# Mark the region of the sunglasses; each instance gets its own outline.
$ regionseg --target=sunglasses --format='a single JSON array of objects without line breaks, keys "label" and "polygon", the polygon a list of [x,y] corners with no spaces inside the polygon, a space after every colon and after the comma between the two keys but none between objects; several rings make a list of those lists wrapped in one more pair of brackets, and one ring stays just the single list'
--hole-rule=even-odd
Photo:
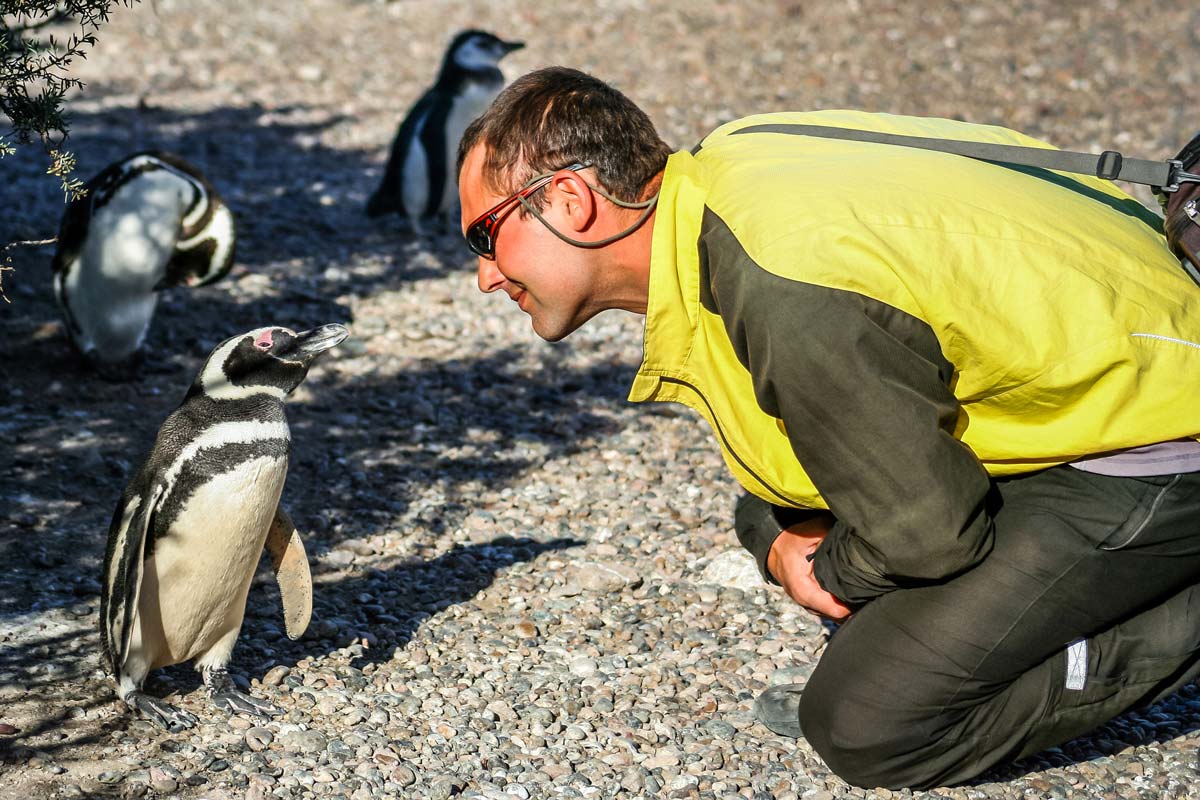
[{"label": "sunglasses", "polygon": [[[490,260],[495,260],[495,243],[498,230],[503,221],[525,200],[547,185],[559,169],[535,176],[514,194],[494,206],[475,219],[466,229],[465,238],[469,249],[478,256]],[[588,168],[588,164],[575,163],[562,169],[575,172]]]}]

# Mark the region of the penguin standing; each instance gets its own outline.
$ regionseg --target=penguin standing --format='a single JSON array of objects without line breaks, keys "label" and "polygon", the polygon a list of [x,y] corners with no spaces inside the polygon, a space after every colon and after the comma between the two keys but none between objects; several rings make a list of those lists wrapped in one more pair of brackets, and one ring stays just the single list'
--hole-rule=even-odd
[{"label": "penguin standing", "polygon": [[86,194],[69,205],[59,226],[58,245],[52,264],[55,292],[70,338],[77,349],[103,377],[116,380],[132,377],[140,359],[141,348],[155,310],[158,290],[182,284],[197,286],[212,283],[228,273],[234,258],[235,234],[233,215],[197,169],[176,157],[162,152],[142,152],[110,165],[86,184]]},{"label": "penguin standing", "polygon": [[459,141],[468,125],[484,112],[506,83],[497,63],[507,54],[525,46],[522,42],[508,42],[481,30],[467,30],[456,35],[446,51],[436,83],[424,94],[404,119],[394,140],[381,184],[366,205],[366,213],[371,218],[393,212],[408,220],[419,235],[422,221],[440,217],[443,224],[457,226],[457,176],[454,168]]},{"label": "penguin standing", "polygon": [[243,618],[250,584],[265,543],[271,554],[282,595],[288,636],[299,638],[311,613],[311,582],[302,544],[279,505],[288,465],[290,433],[282,401],[302,382],[316,356],[341,342],[348,335],[344,326],[333,324],[298,334],[283,327],[262,328],[228,339],[212,352],[178,409],[166,419],[146,460],[123,493],[110,525],[100,610],[100,626],[105,658],[124,702],[170,731],[193,727],[197,718],[139,690],[149,670],[193,660],[216,706],[261,718],[279,712],[273,705],[236,690],[226,670]]}]

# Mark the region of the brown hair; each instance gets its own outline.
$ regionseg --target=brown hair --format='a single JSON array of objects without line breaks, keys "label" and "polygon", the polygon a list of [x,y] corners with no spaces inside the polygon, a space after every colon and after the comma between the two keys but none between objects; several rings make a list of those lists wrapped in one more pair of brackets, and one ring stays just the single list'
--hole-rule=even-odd
[{"label": "brown hair", "polygon": [[[649,117],[620,91],[600,80],[578,70],[562,67],[549,67],[523,75],[502,91],[487,111],[467,128],[460,142],[457,167],[460,173],[466,154],[479,143],[486,144],[487,151],[481,174],[486,186],[498,194],[509,194],[536,174],[557,170],[576,162],[593,164],[600,183],[619,200],[638,201],[649,183],[664,167],[672,149],[660,138]],[[530,200],[540,208],[540,194]]]}]

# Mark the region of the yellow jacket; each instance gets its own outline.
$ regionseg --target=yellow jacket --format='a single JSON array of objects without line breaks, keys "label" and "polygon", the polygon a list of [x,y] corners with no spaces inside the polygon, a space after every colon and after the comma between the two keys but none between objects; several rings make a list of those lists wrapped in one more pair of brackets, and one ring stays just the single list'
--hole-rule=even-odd
[{"label": "yellow jacket", "polygon": [[[826,125],[922,136],[1048,147],[1045,143],[1002,128],[944,120],[834,111],[761,115],[732,122],[710,134],[695,151],[675,153],[667,164],[655,222],[643,362],[630,391],[631,401],[674,400],[693,407],[712,424],[729,468],[747,490],[776,505],[831,508],[851,546],[842,547],[843,573],[858,573],[860,585],[841,588],[861,599],[888,589],[898,577],[937,577],[980,558],[990,544],[990,520],[982,509],[989,477],[1033,471],[1094,454],[1200,434],[1200,293],[1165,244],[1159,218],[1109,182],[1095,178],[993,164],[939,152],[773,132],[738,132],[762,123]],[[928,558],[948,546],[956,551],[945,560]]]}]

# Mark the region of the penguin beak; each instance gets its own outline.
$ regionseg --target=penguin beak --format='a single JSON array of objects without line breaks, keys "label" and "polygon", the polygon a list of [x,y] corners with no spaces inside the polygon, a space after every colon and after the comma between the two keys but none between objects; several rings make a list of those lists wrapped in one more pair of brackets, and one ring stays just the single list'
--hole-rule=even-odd
[{"label": "penguin beak", "polygon": [[349,332],[345,326],[336,323],[322,326],[311,330],[298,333],[295,347],[299,352],[308,357],[313,357],[337,345],[347,338]]},{"label": "penguin beak", "polygon": [[503,54],[507,54],[525,47],[525,42],[520,41],[503,42]]}]

